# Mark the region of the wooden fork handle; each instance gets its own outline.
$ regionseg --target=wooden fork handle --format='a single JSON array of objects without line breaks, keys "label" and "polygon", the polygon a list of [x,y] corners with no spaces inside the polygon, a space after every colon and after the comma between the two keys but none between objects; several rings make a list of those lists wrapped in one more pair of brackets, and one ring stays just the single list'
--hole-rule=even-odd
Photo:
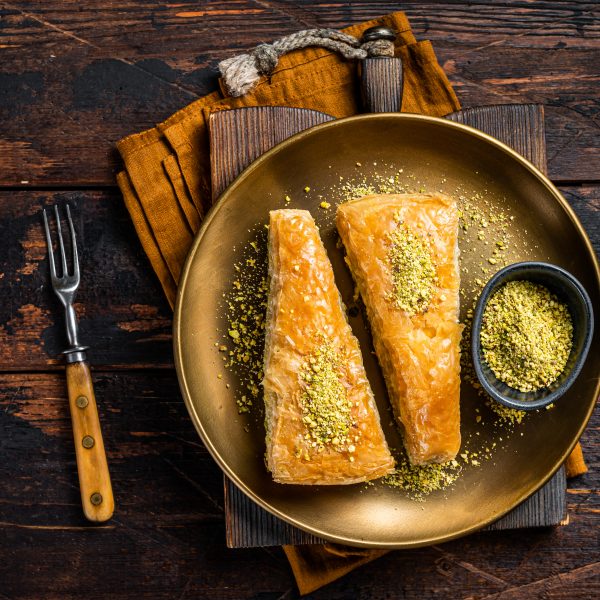
[{"label": "wooden fork handle", "polygon": [[400,58],[376,57],[378,58],[368,58],[361,61],[361,93],[364,111],[369,113],[400,112],[402,107],[403,87],[403,73],[402,62]]},{"label": "wooden fork handle", "polygon": [[83,511],[88,521],[103,522],[111,518],[114,510],[114,499],[93,387],[89,364],[84,361],[67,364],[66,369],[69,404],[71,414]]}]

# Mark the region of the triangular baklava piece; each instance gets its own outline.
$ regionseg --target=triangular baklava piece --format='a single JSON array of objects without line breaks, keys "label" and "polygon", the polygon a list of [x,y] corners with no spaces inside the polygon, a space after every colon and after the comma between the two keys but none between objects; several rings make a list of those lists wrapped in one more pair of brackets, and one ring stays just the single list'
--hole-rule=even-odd
[{"label": "triangular baklava piece", "polygon": [[398,194],[369,196],[340,205],[337,211],[337,227],[347,253],[347,261],[366,307],[372,332],[375,350],[383,372],[392,406],[403,431],[404,442],[410,461],[415,464],[447,461],[455,457],[460,447],[460,344],[462,327],[459,323],[458,210],[455,200],[443,194]]},{"label": "triangular baklava piece", "polygon": [[264,388],[267,459],[267,466],[276,482],[295,484],[350,484],[378,478],[392,471],[394,464],[382,431],[373,395],[364,368],[358,342],[350,329],[335,281],[331,265],[313,219],[307,210],[277,210],[270,213],[269,252],[270,295],[268,300],[263,384]]}]

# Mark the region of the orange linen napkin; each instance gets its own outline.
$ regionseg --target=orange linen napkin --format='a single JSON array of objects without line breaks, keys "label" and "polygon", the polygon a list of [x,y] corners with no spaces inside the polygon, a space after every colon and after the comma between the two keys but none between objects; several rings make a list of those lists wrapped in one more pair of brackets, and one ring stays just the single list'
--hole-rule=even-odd
[{"label": "orange linen napkin", "polygon": [[[356,63],[347,61],[332,52],[317,48],[308,48],[282,56],[273,74],[263,78],[252,92],[240,98],[228,97],[224,88],[194,102],[151,130],[130,136],[118,142],[117,147],[124,161],[125,170],[118,174],[117,179],[138,235],[171,304],[175,301],[177,285],[186,255],[203,216],[210,205],[211,193],[207,119],[211,111],[258,105],[278,105],[315,109],[339,118],[359,113],[358,87]],[[404,13],[397,13],[344,29],[346,33],[359,37],[366,28],[377,25],[386,25],[397,30],[396,54],[403,58],[404,78],[403,111],[440,116],[459,109],[460,105],[428,41],[416,42]]]},{"label": "orange linen napkin", "polygon": [[[356,63],[346,61],[335,54],[320,48],[307,48],[281,57],[273,75],[263,78],[252,92],[240,98],[229,98],[221,82],[220,90],[194,102],[152,129],[123,139],[117,145],[125,166],[117,180],[140,240],[172,306],[175,300],[177,285],[188,250],[206,212],[210,206],[211,192],[207,119],[211,111],[258,105],[277,105],[315,109],[339,118],[359,113],[358,83]],[[441,116],[460,109],[460,104],[446,76],[439,65],[429,41],[416,42],[405,14],[399,12],[347,28],[345,32],[360,38],[365,29],[377,25],[392,27],[398,34],[395,53],[403,59],[404,78],[403,111]],[[384,550],[361,550],[330,544],[319,546],[284,547],[301,592],[307,593],[384,554]],[[570,476],[586,471],[579,449],[576,460],[570,459],[575,471],[567,466]]]}]

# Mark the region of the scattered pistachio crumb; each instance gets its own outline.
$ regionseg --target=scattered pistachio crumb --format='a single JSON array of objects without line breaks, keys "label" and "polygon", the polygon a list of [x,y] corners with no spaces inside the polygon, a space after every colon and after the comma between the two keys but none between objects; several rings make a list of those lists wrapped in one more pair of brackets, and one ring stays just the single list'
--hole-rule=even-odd
[{"label": "scattered pistachio crumb", "polygon": [[383,482],[389,486],[405,490],[413,500],[422,501],[433,491],[445,489],[454,483],[462,471],[460,464],[455,460],[440,464],[430,464],[413,467],[405,457],[398,460],[394,472],[384,477]]},{"label": "scattered pistachio crumb", "polygon": [[[260,383],[262,379],[265,320],[268,288],[266,251],[267,245],[267,229],[258,226],[253,239],[242,249],[242,257],[234,265],[236,279],[232,282],[230,290],[225,294],[224,303],[227,310],[227,334],[232,345],[228,352],[225,344],[224,357],[228,360],[224,363],[224,367],[236,374],[247,393],[236,392],[235,397],[239,413],[248,413],[253,405],[253,399],[258,397]],[[247,260],[250,255],[255,257],[251,262]]]}]

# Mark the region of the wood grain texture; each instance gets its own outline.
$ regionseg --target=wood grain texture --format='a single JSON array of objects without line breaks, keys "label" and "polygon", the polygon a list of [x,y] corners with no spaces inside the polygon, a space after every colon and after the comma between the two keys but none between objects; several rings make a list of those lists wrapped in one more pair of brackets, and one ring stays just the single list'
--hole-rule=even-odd
[{"label": "wood grain texture", "polygon": [[[0,186],[11,186],[0,192],[0,290],[0,598],[15,600],[103,600],[197,598],[274,600],[298,597],[287,561],[278,549],[229,550],[225,547],[222,474],[199,440],[181,400],[172,367],[170,311],[137,240],[113,180],[119,164],[112,145],[122,136],[150,127],[215,87],[217,60],[306,27],[342,27],[398,9],[406,11],[418,39],[430,39],[464,106],[522,102],[546,104],[548,171],[579,216],[600,253],[600,145],[597,95],[600,27],[598,3],[575,0],[481,0],[380,2],[360,0],[350,3],[304,0],[207,0],[167,3],[124,1],[56,2],[0,0]],[[600,509],[600,414],[597,409],[581,441],[590,472],[568,483],[568,527],[482,533],[438,547],[393,553],[308,597],[315,600],[540,598],[590,600],[600,590],[600,551],[597,534]],[[55,357],[63,348],[61,313],[46,278],[46,264],[38,214],[41,206],[67,200],[80,212],[76,226],[84,245],[83,278],[78,306],[84,342],[92,346],[90,358],[118,509],[108,524],[92,526],[81,513],[64,372]],[[110,186],[101,192],[88,186]]]},{"label": "wood grain texture", "polygon": [[66,346],[63,310],[50,286],[49,269],[41,215],[42,208],[55,204],[71,206],[80,248],[81,281],[75,304],[82,343],[89,346],[88,358],[93,367],[172,367],[171,311],[147,259],[142,250],[118,189],[104,191],[80,191],[0,192],[0,235],[4,250],[0,255],[0,286],[3,292],[0,307],[0,370],[17,370],[64,369],[61,352]]},{"label": "wood grain texture", "polygon": [[[272,515],[258,506],[241,492],[230,480],[224,477],[224,499],[226,534],[226,543],[229,548],[245,548],[286,545],[318,544],[326,541],[299,529]],[[564,521],[567,516],[566,485],[565,471],[562,467],[553,478],[535,494],[501,519],[485,528],[486,531],[494,531],[555,526]]]},{"label": "wood grain texture", "polygon": [[283,107],[250,107],[233,111],[229,110],[213,113],[210,118],[209,129],[211,160],[211,175],[213,202],[217,199],[225,189],[245,167],[268,150],[297,132],[334,119],[330,116],[316,111]]},{"label": "wood grain texture", "polygon": [[301,530],[274,516],[258,506],[240,491],[228,478],[224,477],[224,503],[226,543],[228,548],[248,548],[280,546],[284,544],[292,545],[313,544],[323,543],[325,540]]},{"label": "wood grain texture", "polygon": [[545,136],[544,109],[543,105],[525,104],[515,105],[495,105],[470,108],[453,113],[447,116],[448,120],[468,125],[491,135],[509,146],[527,159],[543,173],[547,174],[547,164]]},{"label": "wood grain texture", "polygon": [[389,112],[400,112],[402,103],[403,79],[402,60],[395,58],[369,58],[361,61],[359,69],[362,103],[364,112],[376,113]]},{"label": "wood grain texture", "polygon": [[[137,239],[118,189],[102,191],[89,190],[71,191],[0,191],[0,234],[5,250],[0,256],[0,287],[3,295],[0,304],[0,371],[35,371],[53,369],[64,370],[61,353],[65,345],[62,309],[50,286],[46,250],[40,213],[42,207],[68,202],[72,206],[75,225],[80,236],[82,279],[76,302],[82,342],[91,347],[87,355],[93,368],[173,368],[171,322],[172,313]],[[589,234],[596,250],[600,253],[600,185],[583,184],[559,187],[578,215]]]},{"label": "wood grain texture", "polygon": [[[64,374],[0,374],[0,549],[0,597],[15,600],[61,599],[74,600],[84,597],[94,600],[201,598],[231,600],[241,598],[270,599],[298,597],[288,565],[279,549],[227,550],[225,544],[221,472],[199,440],[182,401],[173,371],[92,372],[118,509],[110,523],[95,526],[86,521],[81,511]],[[600,508],[600,411],[596,411],[582,441],[590,472],[570,482],[568,493],[569,526],[522,531],[486,532],[440,546],[393,553],[314,594],[309,598],[331,600],[481,598],[502,591],[522,600],[540,597],[589,600],[597,590],[600,552],[597,542],[597,527]],[[520,586],[537,585],[532,592],[519,591]]]},{"label": "wood grain texture", "polygon": [[114,500],[109,471],[89,364],[85,361],[66,364],[66,376],[69,402],[82,506],[87,520],[95,522],[105,522],[112,517],[114,510]]},{"label": "wood grain texture", "polygon": [[152,127],[185,105],[216,88],[216,64],[221,59],[299,29],[309,27],[341,27],[396,10],[406,10],[418,38],[432,40],[440,63],[448,74],[464,107],[508,103],[544,103],[547,107],[549,174],[555,179],[597,181],[600,170],[600,146],[598,106],[594,92],[600,81],[596,66],[600,61],[598,4],[574,1],[502,2],[373,2],[366,0],[350,3],[237,0],[232,4],[210,1],[155,4],[128,0],[116,4],[97,0],[83,4],[16,1],[0,3],[0,90],[0,117],[3,123],[0,151],[4,157],[0,184],[9,185],[71,185],[111,185],[119,163],[113,145],[120,137]]}]

